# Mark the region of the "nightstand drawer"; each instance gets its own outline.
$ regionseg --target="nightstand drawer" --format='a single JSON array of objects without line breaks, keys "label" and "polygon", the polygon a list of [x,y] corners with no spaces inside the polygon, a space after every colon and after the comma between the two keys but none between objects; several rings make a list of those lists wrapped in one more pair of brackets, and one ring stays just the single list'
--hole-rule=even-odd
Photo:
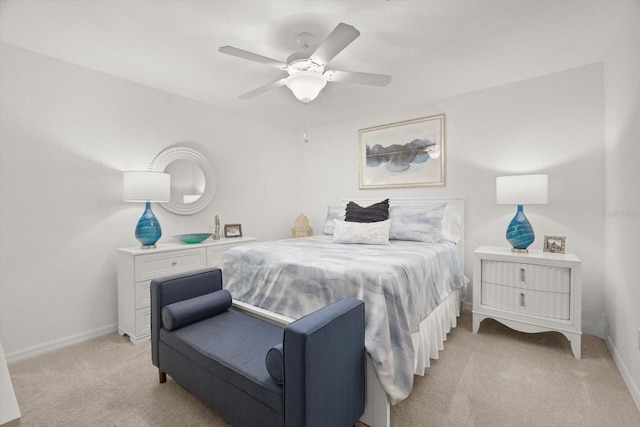
[{"label": "nightstand drawer", "polygon": [[196,249],[186,250],[167,253],[160,253],[138,256],[135,259],[135,281],[138,282],[148,280],[155,278],[202,268],[206,268],[206,253],[205,248],[200,248]]},{"label": "nightstand drawer", "polygon": [[529,264],[490,260],[482,260],[482,282],[492,283],[497,285],[508,286],[539,291],[563,293],[570,293],[570,269],[562,267]]},{"label": "nightstand drawer", "polygon": [[500,285],[491,283],[483,282],[482,287],[481,304],[485,306],[536,316],[558,319],[570,319],[570,295],[566,293],[545,292]]}]

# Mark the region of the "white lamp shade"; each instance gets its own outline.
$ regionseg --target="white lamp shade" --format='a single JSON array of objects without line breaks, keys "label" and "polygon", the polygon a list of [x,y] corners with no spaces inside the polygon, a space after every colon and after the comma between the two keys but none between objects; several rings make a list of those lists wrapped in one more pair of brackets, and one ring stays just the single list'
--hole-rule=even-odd
[{"label": "white lamp shade", "polygon": [[165,173],[150,171],[128,171],[123,173],[123,200],[129,202],[165,202],[170,201],[171,187],[171,176]]},{"label": "white lamp shade", "polygon": [[325,86],[327,82],[323,75],[318,73],[313,72],[303,71],[290,75],[285,82],[286,85],[300,101],[307,103],[314,100]]},{"label": "white lamp shade", "polygon": [[548,175],[544,174],[537,174],[535,175],[504,176],[496,178],[496,196],[497,204],[513,204],[517,205],[532,204],[548,204]]}]

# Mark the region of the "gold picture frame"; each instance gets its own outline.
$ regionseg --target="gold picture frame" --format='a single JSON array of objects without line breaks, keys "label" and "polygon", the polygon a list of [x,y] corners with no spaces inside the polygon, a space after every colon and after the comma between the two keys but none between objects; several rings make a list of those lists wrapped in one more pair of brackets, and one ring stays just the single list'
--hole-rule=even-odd
[{"label": "gold picture frame", "polygon": [[562,236],[545,236],[544,241],[543,252],[557,253],[564,254],[565,252],[565,246],[566,238]]},{"label": "gold picture frame", "polygon": [[445,114],[440,114],[421,118],[372,127],[359,130],[360,166],[360,174],[359,183],[361,189],[393,187],[439,186],[445,185]]}]

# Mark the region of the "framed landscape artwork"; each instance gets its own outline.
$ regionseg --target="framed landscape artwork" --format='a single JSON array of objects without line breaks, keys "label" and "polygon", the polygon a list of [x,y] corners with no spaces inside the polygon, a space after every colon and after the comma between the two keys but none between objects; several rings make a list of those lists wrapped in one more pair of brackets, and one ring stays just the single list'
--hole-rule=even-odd
[{"label": "framed landscape artwork", "polygon": [[445,151],[444,114],[393,123],[359,130],[360,166],[360,188],[404,187],[425,186],[440,186],[445,184]]}]

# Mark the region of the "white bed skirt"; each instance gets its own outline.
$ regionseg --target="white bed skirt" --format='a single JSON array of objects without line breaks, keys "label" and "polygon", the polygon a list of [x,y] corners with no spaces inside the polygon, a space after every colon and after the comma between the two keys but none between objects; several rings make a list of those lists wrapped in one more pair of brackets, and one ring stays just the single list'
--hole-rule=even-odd
[{"label": "white bed skirt", "polygon": [[[439,351],[443,349],[448,332],[457,325],[457,318],[460,314],[461,307],[462,289],[458,289],[448,297],[425,319],[420,324],[420,331],[411,335],[416,353],[414,374],[423,376],[426,368],[430,366],[430,359],[439,359]],[[385,391],[379,381],[369,357],[367,355],[365,399],[365,412],[359,420],[370,427],[390,427],[390,408]]]},{"label": "white bed skirt", "polygon": [[444,343],[450,330],[457,326],[457,318],[460,314],[461,304],[461,291],[458,290],[453,293],[432,311],[430,315],[420,323],[420,331],[411,335],[416,354],[414,368],[414,374],[422,376],[424,375],[426,368],[430,367],[430,359],[439,359],[439,351],[444,350]]},{"label": "white bed skirt", "polygon": [[[430,366],[430,359],[439,359],[439,351],[443,349],[448,332],[457,325],[457,318],[460,314],[462,290],[458,289],[448,297],[425,319],[420,324],[420,331],[411,335],[416,353],[414,374],[423,376],[426,368]],[[365,390],[365,412],[359,420],[371,427],[390,427],[390,408],[385,391],[379,381],[369,357],[367,355]],[[234,300],[233,304],[235,308],[248,314],[284,326],[295,320],[243,302]]]}]

